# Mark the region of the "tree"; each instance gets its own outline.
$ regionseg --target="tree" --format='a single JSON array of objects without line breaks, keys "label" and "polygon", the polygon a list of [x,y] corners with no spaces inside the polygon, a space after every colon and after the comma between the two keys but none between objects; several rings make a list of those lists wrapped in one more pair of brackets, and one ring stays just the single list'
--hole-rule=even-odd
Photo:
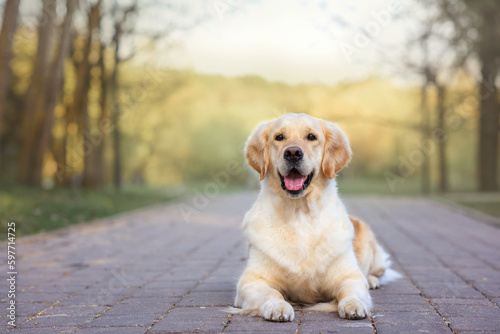
[{"label": "tree", "polygon": [[11,73],[9,64],[12,56],[12,48],[14,36],[17,26],[17,20],[19,9],[19,0],[7,0],[5,6],[3,16],[2,26],[0,34],[0,168],[1,166],[1,155],[3,127],[3,111],[5,107],[9,81]]},{"label": "tree", "polygon": [[476,51],[481,65],[481,82],[479,83],[480,105],[479,130],[479,191],[494,191],[498,190],[498,142],[499,134],[500,106],[497,86],[496,81],[499,71],[499,67],[498,60],[500,56],[500,3],[496,1],[484,0],[479,2],[467,0],[465,2],[470,9],[480,17],[478,25],[479,38]]},{"label": "tree", "polygon": [[464,0],[439,0],[440,8],[444,20],[452,23],[455,29],[455,37],[451,42],[452,47],[457,39],[467,39],[472,41],[469,48],[468,53],[476,58],[480,66],[478,84],[478,88],[480,104],[479,111],[479,124],[478,135],[479,139],[478,154],[478,187],[480,191],[493,191],[498,190],[498,148],[500,109],[498,90],[496,83],[499,72],[500,43],[500,3],[496,0],[484,0],[480,1]]},{"label": "tree", "polygon": [[45,154],[49,147],[54,119],[54,112],[58,99],[61,94],[61,90],[64,77],[64,62],[68,57],[70,49],[72,31],[71,26],[73,15],[77,5],[78,0],[67,0],[66,13],[64,20],[61,27],[61,32],[59,46],[57,56],[54,60],[50,70],[51,75],[47,77],[47,83],[45,89],[45,96],[42,125],[40,135],[34,154],[32,179],[34,184],[40,184],[43,165]]},{"label": "tree", "polygon": [[[112,42],[114,46],[114,64],[111,81],[112,99],[113,146],[113,154],[114,158],[113,165],[113,182],[116,189],[120,189],[122,182],[122,169],[121,146],[120,115],[121,111],[118,90],[119,66],[126,58],[122,58],[120,55],[120,48],[122,39],[124,35],[128,34],[132,31],[131,18],[137,11],[137,0],[133,4],[127,7],[121,8],[115,3],[114,13],[115,13],[114,33]],[[131,53],[127,58],[134,56]]]},{"label": "tree", "polygon": [[[91,79],[90,74],[91,66],[89,58],[93,42],[93,37],[95,31],[99,29],[101,15],[100,12],[101,0],[91,7],[88,20],[88,28],[87,35],[83,52],[83,57],[78,71],[78,75],[80,79],[75,90],[74,99],[76,112],[81,118],[82,123],[83,141],[84,145],[83,150],[84,169],[83,174],[83,185],[86,187],[94,187],[99,185],[97,178],[98,168],[95,164],[95,147],[93,141],[91,140],[92,134],[91,122],[88,110],[88,96],[91,83]],[[100,40],[97,45],[101,45]]]},{"label": "tree", "polygon": [[29,87],[25,97],[25,102],[22,114],[23,119],[22,130],[24,135],[21,148],[19,176],[21,182],[32,184],[36,184],[36,178],[37,171],[34,170],[34,158],[36,154],[41,154],[35,150],[40,136],[44,115],[43,111],[45,104],[45,89],[50,67],[50,57],[53,34],[56,18],[56,0],[44,0],[43,5],[42,12],[39,19],[37,52],[35,57],[34,66]]}]

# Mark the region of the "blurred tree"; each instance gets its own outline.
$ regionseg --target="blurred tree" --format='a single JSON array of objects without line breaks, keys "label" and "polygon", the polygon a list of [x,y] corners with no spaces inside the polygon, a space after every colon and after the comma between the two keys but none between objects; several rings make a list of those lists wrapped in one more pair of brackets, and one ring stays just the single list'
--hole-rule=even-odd
[{"label": "blurred tree", "polygon": [[54,60],[50,68],[50,76],[47,77],[47,81],[45,87],[45,103],[43,113],[44,114],[42,122],[40,136],[35,148],[33,166],[33,174],[32,179],[35,184],[40,184],[42,175],[42,171],[45,154],[49,148],[52,135],[52,128],[54,121],[54,111],[59,98],[61,95],[61,90],[64,78],[64,64],[69,55],[72,38],[72,31],[71,27],[73,16],[77,6],[78,0],[67,0],[66,7],[66,14],[63,22],[60,28],[60,33],[59,46]]},{"label": "blurred tree", "polygon": [[101,41],[98,63],[97,65],[100,73],[100,95],[99,99],[100,109],[100,115],[98,123],[98,128],[100,139],[96,144],[93,156],[94,160],[93,163],[95,167],[94,179],[96,184],[101,185],[104,183],[104,145],[109,124],[108,113],[108,91],[109,79],[106,70],[105,61],[106,45]]},{"label": "blurred tree", "polygon": [[5,106],[9,80],[11,75],[10,62],[12,55],[12,48],[14,36],[17,26],[17,20],[19,9],[19,0],[7,0],[4,8],[2,26],[0,33],[0,170],[2,165],[2,157],[3,113]]},{"label": "blurred tree", "polygon": [[30,184],[39,185],[38,183],[40,170],[35,170],[34,162],[37,156],[45,154],[36,150],[37,143],[40,137],[44,117],[45,93],[46,84],[50,69],[50,57],[56,19],[56,0],[43,0],[43,8],[39,18],[38,35],[38,43],[34,66],[29,87],[25,97],[24,108],[22,112],[23,122],[22,126],[23,138],[21,149],[19,172],[19,177],[21,182]]},{"label": "blurred tree", "polygon": [[500,104],[496,82],[499,73],[500,43],[500,2],[496,0],[483,0],[479,1],[465,0],[439,0],[444,19],[453,23],[456,31],[456,38],[452,41],[452,45],[458,40],[467,39],[472,41],[469,53],[475,56],[480,66],[478,84],[480,106],[479,115],[479,122],[478,187],[480,191],[493,191],[498,190],[498,162],[499,154],[498,149],[500,110]]},{"label": "blurred tree", "polygon": [[478,24],[479,39],[477,43],[477,54],[481,64],[480,101],[479,156],[479,189],[482,191],[494,191],[498,190],[498,142],[499,134],[500,106],[497,86],[496,81],[499,73],[500,45],[500,2],[497,0],[488,0],[476,1],[466,0],[465,2],[469,9],[480,17]]},{"label": "blurred tree", "polygon": [[[83,185],[86,187],[94,187],[100,184],[97,179],[98,167],[95,163],[96,148],[92,140],[92,129],[88,106],[88,98],[91,82],[91,78],[90,74],[91,68],[90,57],[93,40],[93,36],[100,36],[95,33],[99,28],[101,16],[100,11],[101,1],[99,1],[91,7],[89,12],[87,34],[81,62],[77,71],[78,81],[75,89],[73,101],[74,105],[74,113],[80,120],[80,125],[83,135],[83,158],[84,162],[83,177]],[[100,40],[98,40],[97,45],[101,45]]]},{"label": "blurred tree", "polygon": [[114,158],[113,163],[113,183],[116,189],[120,189],[122,182],[122,169],[121,146],[120,114],[121,112],[118,91],[118,80],[120,63],[132,57],[135,53],[131,53],[125,58],[120,56],[120,48],[123,36],[129,34],[133,31],[133,27],[132,20],[138,9],[137,1],[134,1],[131,5],[121,8],[116,0],[113,10],[114,20],[114,33],[113,37],[114,53],[114,64],[111,81],[113,133],[113,154]]}]

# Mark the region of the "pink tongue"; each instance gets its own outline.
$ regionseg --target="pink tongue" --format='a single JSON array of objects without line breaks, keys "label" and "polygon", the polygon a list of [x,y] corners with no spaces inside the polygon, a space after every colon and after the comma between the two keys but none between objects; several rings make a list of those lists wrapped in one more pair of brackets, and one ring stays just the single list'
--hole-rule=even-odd
[{"label": "pink tongue", "polygon": [[303,186],[305,181],[307,178],[307,176],[295,175],[290,175],[284,178],[285,187],[288,189],[286,190],[295,191],[300,190]]}]

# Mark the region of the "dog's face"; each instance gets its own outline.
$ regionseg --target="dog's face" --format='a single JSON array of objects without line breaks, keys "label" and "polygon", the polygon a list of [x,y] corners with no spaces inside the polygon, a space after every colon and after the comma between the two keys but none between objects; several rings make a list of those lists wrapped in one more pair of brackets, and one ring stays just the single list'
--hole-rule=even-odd
[{"label": "dog's face", "polygon": [[249,165],[260,173],[261,180],[267,176],[272,189],[276,192],[280,192],[292,198],[300,198],[325,185],[324,178],[331,178],[351,160],[351,150],[346,136],[338,126],[305,114],[288,114],[274,120],[260,125],[252,134],[247,142],[246,149],[246,155]]}]

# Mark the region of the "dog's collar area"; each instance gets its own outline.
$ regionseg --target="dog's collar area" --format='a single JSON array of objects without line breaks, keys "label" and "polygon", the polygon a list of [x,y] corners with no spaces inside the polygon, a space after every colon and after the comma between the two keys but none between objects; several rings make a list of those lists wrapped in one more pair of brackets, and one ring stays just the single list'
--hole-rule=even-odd
[{"label": "dog's collar area", "polygon": [[312,180],[314,172],[311,172],[307,177],[303,185],[300,189],[296,190],[288,190],[286,187],[285,182],[285,178],[278,170],[278,174],[279,176],[281,181],[281,185],[282,189],[286,191],[291,197],[296,197],[302,193],[310,184]]}]

